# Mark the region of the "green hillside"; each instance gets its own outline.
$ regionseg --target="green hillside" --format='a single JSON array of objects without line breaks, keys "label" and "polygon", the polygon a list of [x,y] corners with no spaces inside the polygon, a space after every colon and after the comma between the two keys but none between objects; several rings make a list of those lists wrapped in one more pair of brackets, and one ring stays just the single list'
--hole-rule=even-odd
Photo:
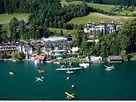
[{"label": "green hillside", "polygon": [[82,17],[78,17],[73,19],[69,22],[67,23],[79,24],[77,25],[82,24],[86,24],[90,21],[96,23],[96,24],[101,22],[101,20],[107,23],[111,21],[112,20],[114,20],[116,24],[117,23],[124,22],[128,20],[136,18],[136,17],[131,17],[117,16],[110,16],[98,13],[90,13],[89,15]]},{"label": "green hillside", "polygon": [[19,20],[24,20],[26,23],[28,20],[28,18],[29,14],[0,14],[0,24],[8,24],[13,17],[15,17]]},{"label": "green hillside", "polygon": [[104,10],[102,11],[108,12],[112,11],[115,6],[114,5],[110,5],[98,4],[92,3],[88,3],[89,6],[94,8],[97,9]]}]

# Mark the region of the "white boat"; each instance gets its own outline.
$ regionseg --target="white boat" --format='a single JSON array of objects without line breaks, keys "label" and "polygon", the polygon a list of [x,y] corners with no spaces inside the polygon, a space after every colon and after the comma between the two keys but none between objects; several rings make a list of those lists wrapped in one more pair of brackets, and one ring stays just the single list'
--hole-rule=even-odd
[{"label": "white boat", "polygon": [[72,71],[68,70],[66,72],[67,74],[71,74],[75,72],[71,70]]},{"label": "white boat", "polygon": [[9,72],[9,75],[14,75],[14,73],[13,72]]},{"label": "white boat", "polygon": [[104,70],[109,71],[110,71],[114,69],[116,67],[112,66],[104,66],[107,68]]},{"label": "white boat", "polygon": [[44,77],[39,78],[41,77],[36,77],[36,81],[34,82],[41,81],[42,82],[44,78]]},{"label": "white boat", "polygon": [[88,68],[89,67],[89,63],[80,63],[79,66],[84,68]]}]

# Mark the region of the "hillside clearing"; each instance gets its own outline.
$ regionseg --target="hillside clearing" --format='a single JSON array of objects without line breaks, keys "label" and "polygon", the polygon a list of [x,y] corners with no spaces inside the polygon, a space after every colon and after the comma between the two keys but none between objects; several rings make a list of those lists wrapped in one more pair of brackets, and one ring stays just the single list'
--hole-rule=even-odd
[{"label": "hillside clearing", "polygon": [[89,6],[95,8],[95,9],[99,9],[104,11],[107,12],[111,12],[115,6],[113,5],[108,5],[100,4],[88,3]]},{"label": "hillside clearing", "polygon": [[15,17],[19,20],[24,20],[26,23],[28,20],[28,18],[29,14],[0,14],[0,24],[8,24],[13,17]]},{"label": "hillside clearing", "polygon": [[56,31],[56,33],[60,33],[61,31],[62,30],[65,35],[70,34],[72,34],[78,30],[70,30],[59,28],[48,28],[49,30],[55,33]]},{"label": "hillside clearing", "polygon": [[86,24],[90,21],[96,23],[97,24],[101,22],[101,20],[107,23],[108,23],[113,20],[115,23],[125,22],[125,21],[136,18],[136,17],[132,17],[118,16],[110,16],[98,13],[91,13],[88,15],[83,17],[79,17],[75,18],[68,22],[68,23],[79,24],[77,25],[82,24]]}]

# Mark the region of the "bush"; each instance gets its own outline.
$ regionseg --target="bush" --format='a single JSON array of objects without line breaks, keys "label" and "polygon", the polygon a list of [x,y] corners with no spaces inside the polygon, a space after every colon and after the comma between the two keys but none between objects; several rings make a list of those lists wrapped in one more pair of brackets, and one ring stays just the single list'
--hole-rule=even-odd
[{"label": "bush", "polygon": [[23,60],[24,58],[24,54],[20,52],[13,52],[12,55],[12,59],[17,60]]}]

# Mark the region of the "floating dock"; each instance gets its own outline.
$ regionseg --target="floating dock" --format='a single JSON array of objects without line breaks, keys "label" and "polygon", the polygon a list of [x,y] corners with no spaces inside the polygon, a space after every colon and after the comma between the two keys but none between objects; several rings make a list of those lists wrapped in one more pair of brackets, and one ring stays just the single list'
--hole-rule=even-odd
[{"label": "floating dock", "polygon": [[73,68],[59,68],[55,70],[63,70],[61,71],[70,70],[78,70],[83,68],[77,67]]}]

